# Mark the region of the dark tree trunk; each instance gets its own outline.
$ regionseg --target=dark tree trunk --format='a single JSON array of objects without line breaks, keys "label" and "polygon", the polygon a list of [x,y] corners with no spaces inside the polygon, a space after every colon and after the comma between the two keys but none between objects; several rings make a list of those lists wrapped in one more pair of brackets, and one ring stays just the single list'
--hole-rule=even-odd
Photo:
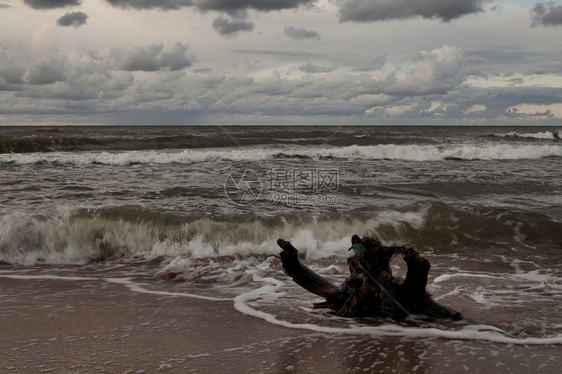
[{"label": "dark tree trunk", "polygon": [[[463,318],[461,314],[434,301],[426,290],[430,263],[413,248],[403,247],[385,247],[376,239],[369,237],[360,238],[354,234],[352,242],[355,254],[348,261],[351,275],[338,287],[299,262],[297,249],[289,242],[279,239],[277,244],[283,249],[280,254],[283,269],[295,282],[308,291],[326,299],[323,303],[314,304],[318,307],[327,307],[333,309],[337,315],[349,317],[380,316],[388,316],[396,320],[421,319],[428,320],[449,318],[457,321]],[[402,255],[408,268],[405,280],[392,277],[390,261],[397,254]]]}]

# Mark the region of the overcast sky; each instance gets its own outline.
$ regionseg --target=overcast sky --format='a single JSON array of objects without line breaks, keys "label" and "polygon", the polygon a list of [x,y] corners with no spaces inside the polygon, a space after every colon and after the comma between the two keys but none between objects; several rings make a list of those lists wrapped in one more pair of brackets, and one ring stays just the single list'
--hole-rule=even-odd
[{"label": "overcast sky", "polygon": [[562,124],[562,3],[529,1],[447,0],[0,0],[0,124],[267,124]]}]

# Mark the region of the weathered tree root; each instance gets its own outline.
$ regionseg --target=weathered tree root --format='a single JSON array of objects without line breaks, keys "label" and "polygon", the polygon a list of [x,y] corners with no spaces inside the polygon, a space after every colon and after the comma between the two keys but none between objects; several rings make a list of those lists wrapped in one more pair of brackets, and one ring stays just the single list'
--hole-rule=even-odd
[{"label": "weathered tree root", "polygon": [[[383,246],[379,241],[371,237],[360,238],[354,234],[352,242],[360,251],[348,259],[351,275],[338,287],[299,262],[298,250],[289,242],[279,238],[278,244],[282,249],[280,255],[284,271],[298,284],[309,292],[325,298],[326,302],[315,304],[315,307],[327,307],[334,310],[338,316],[350,317],[387,316],[399,321],[411,319],[421,319],[426,320],[443,319],[462,320],[461,314],[436,302],[426,290],[430,263],[413,248],[400,246],[390,247]],[[393,277],[391,272],[390,261],[395,254],[402,254],[408,268],[405,280]]]}]

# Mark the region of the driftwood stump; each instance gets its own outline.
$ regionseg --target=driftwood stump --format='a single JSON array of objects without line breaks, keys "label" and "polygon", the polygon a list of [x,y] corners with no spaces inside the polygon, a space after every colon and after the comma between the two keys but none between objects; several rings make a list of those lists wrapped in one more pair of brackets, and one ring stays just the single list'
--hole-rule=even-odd
[{"label": "driftwood stump", "polygon": [[[315,304],[316,307],[326,307],[335,311],[337,315],[347,317],[387,316],[399,321],[411,319],[433,320],[446,318],[456,320],[463,319],[461,314],[434,301],[426,290],[430,263],[413,248],[401,246],[384,246],[375,238],[366,236],[362,238],[354,234],[352,241],[353,254],[348,260],[350,276],[338,287],[299,262],[298,250],[289,242],[279,238],[278,244],[282,249],[280,255],[284,271],[300,286],[312,293],[325,298],[325,302]],[[395,255],[401,255],[408,267],[405,279],[393,277],[390,262]]]}]

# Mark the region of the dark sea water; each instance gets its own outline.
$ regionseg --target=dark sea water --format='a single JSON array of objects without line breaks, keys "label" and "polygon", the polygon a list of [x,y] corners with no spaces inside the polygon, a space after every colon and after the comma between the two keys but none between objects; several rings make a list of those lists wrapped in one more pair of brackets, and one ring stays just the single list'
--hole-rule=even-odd
[{"label": "dark sea water", "polygon": [[[0,127],[0,264],[0,277],[96,277],[125,285],[138,292],[174,293],[213,300],[232,300],[235,310],[284,326],[339,333],[482,340],[511,344],[562,344],[562,145],[557,128],[491,127],[342,127]],[[318,298],[297,287],[281,270],[276,239],[290,240],[301,252],[305,263],[337,283],[347,276],[346,260],[352,234],[378,236],[384,243],[413,244],[432,264],[428,289],[437,300],[463,313],[469,323],[433,325],[414,329],[382,321],[346,321],[309,307]],[[396,258],[395,272],[404,272],[404,265]]]}]

